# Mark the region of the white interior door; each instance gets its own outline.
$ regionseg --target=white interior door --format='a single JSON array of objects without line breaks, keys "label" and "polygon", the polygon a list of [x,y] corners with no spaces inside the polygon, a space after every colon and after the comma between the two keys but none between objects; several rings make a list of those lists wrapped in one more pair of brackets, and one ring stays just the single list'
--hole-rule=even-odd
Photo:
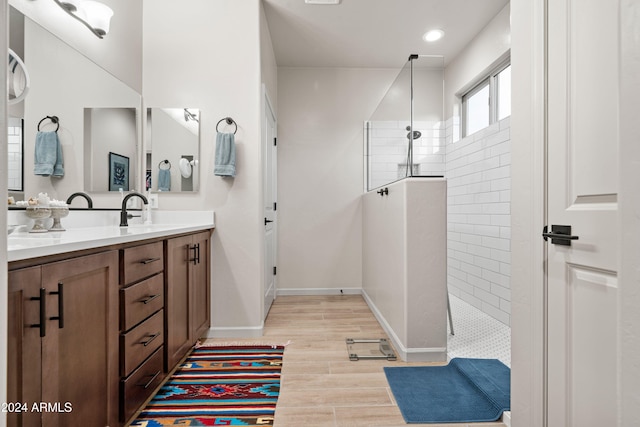
[{"label": "white interior door", "polygon": [[276,264],[277,254],[277,155],[276,132],[276,119],[270,102],[265,89],[264,94],[264,130],[263,128],[264,162],[263,166],[264,174],[263,180],[264,184],[264,217],[265,233],[264,240],[265,244],[264,275],[264,317],[265,319],[276,296],[276,287],[277,268]]},{"label": "white interior door", "polygon": [[618,63],[618,0],[554,0],[548,2],[547,122],[548,126],[547,167],[547,224],[552,225],[571,225],[570,235],[578,236],[579,240],[550,239],[546,245],[547,267],[547,398],[549,427],[616,426],[617,333],[618,187]]}]

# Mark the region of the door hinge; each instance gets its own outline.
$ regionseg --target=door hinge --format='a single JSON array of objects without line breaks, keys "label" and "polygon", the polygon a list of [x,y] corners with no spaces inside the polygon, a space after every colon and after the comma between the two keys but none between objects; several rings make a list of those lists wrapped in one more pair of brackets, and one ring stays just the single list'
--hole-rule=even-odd
[{"label": "door hinge", "polygon": [[276,211],[277,209],[277,203],[275,202],[273,202],[273,210]]},{"label": "door hinge", "polygon": [[275,265],[273,268],[273,275],[276,275],[277,273],[277,268]]},{"label": "door hinge", "polygon": [[274,137],[273,141],[273,145],[276,146],[277,146],[277,137]]}]

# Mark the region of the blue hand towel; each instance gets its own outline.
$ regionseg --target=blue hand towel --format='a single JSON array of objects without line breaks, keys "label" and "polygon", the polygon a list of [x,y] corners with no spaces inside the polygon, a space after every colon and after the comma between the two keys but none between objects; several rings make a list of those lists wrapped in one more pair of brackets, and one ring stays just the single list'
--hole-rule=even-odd
[{"label": "blue hand towel", "polygon": [[236,170],[235,168],[236,158],[234,137],[234,133],[217,133],[216,139],[215,160],[214,174],[218,176],[228,176],[235,177]]},{"label": "blue hand towel", "polygon": [[63,159],[61,146],[57,132],[53,131],[47,132],[39,131],[36,136],[34,156],[34,175],[64,177],[64,172]]},{"label": "blue hand towel", "polygon": [[158,191],[170,191],[171,183],[171,176],[170,169],[159,169],[158,176]]}]

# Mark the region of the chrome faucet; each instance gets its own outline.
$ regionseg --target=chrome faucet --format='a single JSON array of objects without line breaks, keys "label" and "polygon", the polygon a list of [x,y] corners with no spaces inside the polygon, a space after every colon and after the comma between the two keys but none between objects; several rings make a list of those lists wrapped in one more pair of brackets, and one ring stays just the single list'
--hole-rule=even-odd
[{"label": "chrome faucet", "polygon": [[138,197],[142,200],[145,205],[148,205],[148,201],[146,197],[139,193],[135,192],[131,192],[125,196],[122,202],[120,226],[124,227],[128,226],[127,210],[126,207],[128,200],[133,197]]},{"label": "chrome faucet", "polygon": [[93,208],[93,202],[91,198],[87,193],[81,192],[77,192],[72,194],[71,194],[66,201],[67,205],[71,204],[72,200],[77,197],[82,197],[86,199],[88,204],[88,208],[91,209]]}]

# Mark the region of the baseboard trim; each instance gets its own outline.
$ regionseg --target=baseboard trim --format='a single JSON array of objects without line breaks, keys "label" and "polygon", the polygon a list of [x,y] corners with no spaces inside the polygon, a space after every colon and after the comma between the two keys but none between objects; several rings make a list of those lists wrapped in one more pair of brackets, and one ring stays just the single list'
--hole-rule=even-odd
[{"label": "baseboard trim", "polygon": [[511,411],[504,411],[502,417],[502,421],[505,425],[507,427],[511,427]]},{"label": "baseboard trim", "polygon": [[285,289],[277,289],[276,294],[278,296],[313,296],[336,295],[362,295],[362,288],[287,288]]},{"label": "baseboard trim", "polygon": [[363,288],[362,294],[365,301],[382,327],[390,338],[396,350],[399,354],[400,359],[406,362],[443,362],[447,360],[447,348],[407,348],[401,341],[393,329],[390,325]]},{"label": "baseboard trim", "polygon": [[258,338],[263,337],[264,321],[260,326],[250,327],[210,327],[206,335],[207,338]]}]

